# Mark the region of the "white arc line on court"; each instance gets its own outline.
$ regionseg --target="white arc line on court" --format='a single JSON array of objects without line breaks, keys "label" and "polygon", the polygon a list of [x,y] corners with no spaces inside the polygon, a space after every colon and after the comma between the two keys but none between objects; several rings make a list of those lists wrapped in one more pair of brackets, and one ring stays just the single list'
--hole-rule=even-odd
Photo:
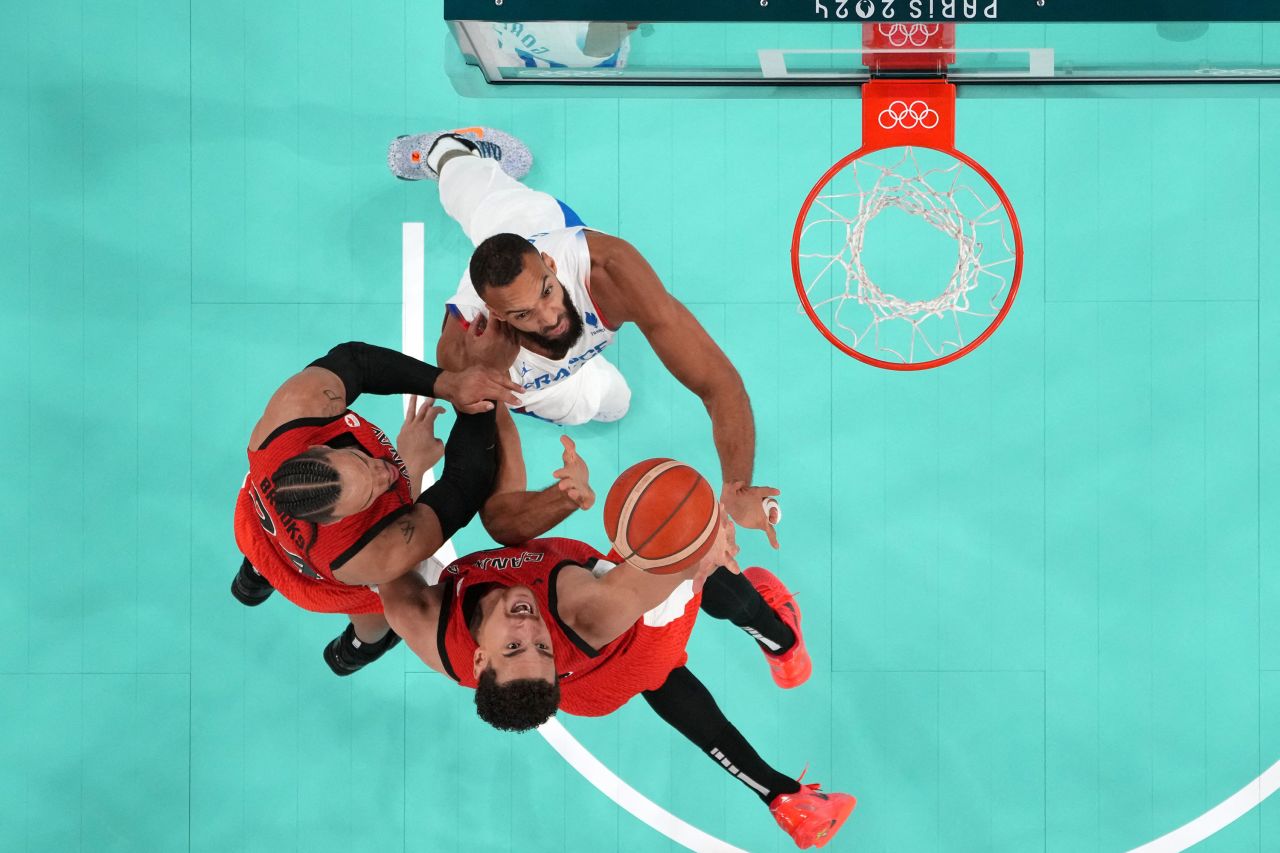
[{"label": "white arc line on court", "polygon": [[[645,797],[617,776],[576,740],[556,719],[552,719],[538,728],[539,733],[569,764],[595,787],[628,812],[668,838],[692,850],[710,853],[747,853],[700,830],[669,813]],[[1242,789],[1204,814],[1159,838],[1133,849],[1128,853],[1180,853],[1229,825],[1280,789],[1280,764],[1279,760]],[[402,352],[422,360],[425,354],[424,329],[425,244],[423,222],[404,222],[402,226]],[[444,566],[457,559],[451,539],[434,555]],[[423,490],[435,482],[433,472],[428,470],[424,477]]]},{"label": "white arc line on court", "polygon": [[584,747],[553,717],[537,729],[544,739],[591,784],[628,812],[665,836],[689,849],[703,853],[747,853],[742,850],[702,831],[664,810],[623,781]]},{"label": "white arc line on court", "polygon": [[1257,778],[1207,812],[1165,835],[1134,849],[1129,853],[1180,853],[1224,828],[1254,808],[1280,788],[1280,760],[1272,765]]},{"label": "white arc line on court", "polygon": [[[619,778],[574,738],[556,719],[552,719],[537,729],[543,738],[578,772],[594,786],[617,804],[661,834],[690,849],[704,853],[747,853],[698,829],[665,811]],[[402,352],[422,361],[425,353],[424,332],[425,246],[423,222],[404,222],[402,226]],[[434,555],[444,566],[457,559],[451,539]],[[424,478],[423,490],[435,482],[433,472],[428,470]]]}]

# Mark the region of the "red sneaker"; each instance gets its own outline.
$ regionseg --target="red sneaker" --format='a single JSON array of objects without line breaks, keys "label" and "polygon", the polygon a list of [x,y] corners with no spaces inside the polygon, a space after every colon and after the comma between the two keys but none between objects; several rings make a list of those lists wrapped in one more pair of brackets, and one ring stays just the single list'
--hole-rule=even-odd
[{"label": "red sneaker", "polygon": [[812,662],[805,646],[800,626],[801,612],[791,593],[773,573],[761,567],[752,567],[744,570],[743,574],[757,590],[771,609],[775,611],[781,620],[791,628],[796,638],[795,644],[785,652],[775,655],[765,651],[765,655],[771,669],[772,676],[776,684],[785,689],[793,688],[802,684],[811,676]]},{"label": "red sneaker", "polygon": [[801,791],[791,794],[779,794],[770,805],[770,811],[781,828],[788,833],[799,848],[823,847],[835,836],[856,805],[856,800],[853,796],[842,793],[822,793],[818,784],[802,785]]}]

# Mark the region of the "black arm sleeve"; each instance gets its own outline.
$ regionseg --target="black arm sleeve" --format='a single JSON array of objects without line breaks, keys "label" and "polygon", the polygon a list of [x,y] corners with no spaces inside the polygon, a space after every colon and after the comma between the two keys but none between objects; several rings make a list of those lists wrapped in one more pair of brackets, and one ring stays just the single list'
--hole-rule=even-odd
[{"label": "black arm sleeve", "polygon": [[435,398],[434,383],[441,373],[441,369],[391,349],[354,341],[337,345],[326,354],[309,365],[326,369],[338,375],[344,384],[346,404],[350,405],[361,393],[388,394],[414,394]]},{"label": "black arm sleeve", "polygon": [[498,468],[496,410],[475,414],[459,414],[445,446],[444,467],[440,480],[423,492],[416,502],[427,505],[435,512],[446,540],[472,520],[491,493]]}]

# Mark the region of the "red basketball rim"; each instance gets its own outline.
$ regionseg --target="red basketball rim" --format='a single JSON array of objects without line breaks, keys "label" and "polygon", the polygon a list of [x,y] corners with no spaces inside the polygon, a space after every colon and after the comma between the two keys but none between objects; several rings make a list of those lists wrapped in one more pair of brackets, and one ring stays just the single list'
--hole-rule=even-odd
[{"label": "red basketball rim", "polygon": [[[1023,246],[1019,223],[1009,199],[1001,186],[988,171],[972,158],[955,149],[931,145],[902,143],[894,146],[875,145],[862,147],[839,160],[820,177],[808,194],[797,216],[791,246],[793,278],[800,301],[810,320],[829,342],[845,353],[867,364],[886,369],[906,371],[927,369],[940,366],[960,358],[974,350],[990,337],[1009,312],[1019,287],[1023,262]],[[910,363],[891,362],[875,358],[859,351],[836,336],[817,315],[809,299],[800,268],[800,240],[806,218],[814,200],[835,175],[856,160],[889,147],[909,147],[926,148],[954,157],[978,173],[996,193],[1012,226],[1016,259],[1014,271],[1006,297],[997,315],[978,337],[954,352],[926,361]]]}]

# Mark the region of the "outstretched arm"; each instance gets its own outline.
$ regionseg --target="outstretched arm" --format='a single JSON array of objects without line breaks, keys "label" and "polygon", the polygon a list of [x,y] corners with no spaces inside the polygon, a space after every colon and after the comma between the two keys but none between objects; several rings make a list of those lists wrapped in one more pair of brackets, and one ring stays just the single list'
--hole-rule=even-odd
[{"label": "outstretched arm", "polygon": [[[509,427],[513,439],[509,444],[505,435],[502,439],[502,466],[509,467],[507,479],[500,470],[498,485],[481,510],[481,519],[488,533],[502,545],[516,545],[543,535],[578,509],[587,510],[594,504],[595,496],[589,484],[587,465],[577,454],[575,446],[569,436],[561,436],[563,467],[555,471],[556,483],[540,491],[527,491],[518,437],[513,422]],[[508,446],[514,446],[513,459],[508,458]]]},{"label": "outstretched arm", "polygon": [[722,565],[735,573],[741,572],[735,559],[738,552],[733,522],[724,512],[714,545],[700,562],[680,573],[664,575],[646,573],[624,562],[597,579],[585,574],[575,577],[572,585],[561,583],[558,588],[561,613],[585,642],[598,649],[615,639],[637,622],[648,611],[662,603],[686,580],[692,580],[695,591],[700,590],[707,577]]},{"label": "outstretched arm", "polygon": [[333,417],[340,414],[362,393],[387,394],[414,394],[448,400],[467,413],[491,410],[494,402],[515,402],[514,391],[523,390],[499,369],[476,367],[458,371],[443,370],[393,350],[359,342],[350,342],[339,345],[285,382],[272,396],[251,437],[250,446],[257,448],[272,431],[284,423],[301,417]]},{"label": "outstretched arm", "polygon": [[442,596],[439,587],[430,587],[416,571],[380,585],[378,591],[383,603],[384,613],[391,628],[427,666],[438,672],[444,672],[437,645],[436,636]]},{"label": "outstretched arm", "polygon": [[634,321],[672,375],[701,399],[709,414],[722,472],[722,501],[732,517],[742,526],[764,530],[774,548],[778,547],[775,533],[761,501],[779,493],[776,489],[751,485],[755,448],[754,420],[747,391],[737,370],[688,309],[668,292],[653,269],[634,246],[618,238],[592,232],[588,236],[593,262],[593,286],[606,302],[600,306],[613,323]]},{"label": "outstretched arm", "polygon": [[[594,494],[589,487],[587,465],[576,453],[572,440],[565,436],[560,439],[564,445],[563,467],[555,472],[556,483],[540,491],[528,491],[527,477],[518,430],[509,412],[504,409],[498,413],[499,469],[493,492],[481,510],[481,520],[488,534],[502,545],[517,545],[546,533],[578,509],[588,509],[594,504]],[[518,345],[506,324],[494,318],[479,318],[467,328],[446,313],[441,336],[437,346],[437,356],[441,364],[457,370],[468,364],[510,364],[518,350]]]}]

